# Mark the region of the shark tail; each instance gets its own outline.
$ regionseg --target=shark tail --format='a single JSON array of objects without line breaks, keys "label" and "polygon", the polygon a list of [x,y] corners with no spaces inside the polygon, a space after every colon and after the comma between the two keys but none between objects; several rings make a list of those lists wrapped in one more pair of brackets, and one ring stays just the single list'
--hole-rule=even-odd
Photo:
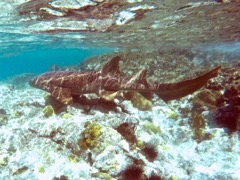
[{"label": "shark tail", "polygon": [[219,66],[215,68],[214,69],[199,76],[188,80],[181,81],[176,83],[162,84],[157,84],[157,90],[156,94],[167,103],[167,102],[171,100],[180,98],[188,95],[191,94],[196,91],[202,87],[207,83],[209,79],[216,77],[217,77],[218,73],[218,72],[221,68],[221,66]]}]

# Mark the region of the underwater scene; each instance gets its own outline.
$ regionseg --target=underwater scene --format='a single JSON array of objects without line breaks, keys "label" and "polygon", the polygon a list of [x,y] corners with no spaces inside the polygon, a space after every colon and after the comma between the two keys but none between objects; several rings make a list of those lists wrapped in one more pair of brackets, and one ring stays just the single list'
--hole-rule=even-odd
[{"label": "underwater scene", "polygon": [[240,9],[240,0],[66,0],[0,0],[0,27],[0,180],[200,180],[240,180]]}]

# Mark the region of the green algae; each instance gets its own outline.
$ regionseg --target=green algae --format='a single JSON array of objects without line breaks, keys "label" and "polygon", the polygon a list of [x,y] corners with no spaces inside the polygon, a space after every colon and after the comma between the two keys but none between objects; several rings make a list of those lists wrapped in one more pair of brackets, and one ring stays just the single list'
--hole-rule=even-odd
[{"label": "green algae", "polygon": [[176,176],[172,176],[171,175],[170,180],[177,180],[180,179]]},{"label": "green algae", "polygon": [[168,113],[168,117],[172,119],[177,120],[179,118],[179,114],[176,112],[172,110]]},{"label": "green algae", "polygon": [[204,129],[206,126],[206,122],[204,118],[201,116],[203,115],[193,112],[191,115],[189,122],[190,126],[194,129]]},{"label": "green algae", "polygon": [[48,106],[52,106],[53,110],[54,108],[54,113],[56,114],[60,114],[60,113],[65,111],[66,109],[66,105],[63,104],[54,98],[50,95],[48,95],[44,97],[45,101],[45,105]]},{"label": "green algae", "polygon": [[13,111],[12,115],[10,116],[13,118],[18,118],[22,116],[24,114],[21,112],[17,111]]},{"label": "green algae", "polygon": [[83,137],[79,139],[78,142],[79,147],[85,150],[89,148],[90,149],[92,149],[98,145],[99,138],[101,137],[102,133],[102,128],[99,124],[95,123],[86,122],[84,126],[86,129],[82,132],[81,137]]},{"label": "green algae", "polygon": [[50,105],[48,105],[43,108],[43,113],[45,117],[49,117],[53,115],[54,114],[54,110],[52,106]]},{"label": "green algae", "polygon": [[61,117],[64,119],[69,119],[73,116],[69,113],[64,113],[64,115],[63,113]]},{"label": "green algae", "polygon": [[154,124],[150,122],[148,122],[143,125],[147,132],[150,134],[154,133],[155,134],[160,134],[161,132],[161,131],[160,127],[159,127]]},{"label": "green algae", "polygon": [[38,172],[41,174],[45,173],[45,169],[44,166],[39,166],[38,168]]},{"label": "green algae", "polygon": [[102,172],[98,172],[100,173],[94,173],[92,176],[99,179],[110,180],[114,179],[112,177],[112,176],[109,175],[109,174]]},{"label": "green algae", "polygon": [[131,99],[130,99],[134,107],[135,107],[140,110],[145,111],[151,110],[153,105],[151,101],[146,98],[139,93],[138,92],[134,92],[133,94],[132,92],[132,96]]},{"label": "green algae", "polygon": [[139,140],[138,139],[136,143],[137,147],[142,148],[143,148],[144,144],[143,141]]},{"label": "green algae", "polygon": [[194,111],[191,115],[190,119],[189,120],[189,124],[193,130],[194,133],[193,138],[194,139],[198,142],[201,142],[205,140],[208,140],[212,138],[212,135],[208,133],[205,132],[206,126],[206,122],[202,115],[195,112]]},{"label": "green algae", "polygon": [[6,125],[8,123],[8,119],[6,115],[4,114],[0,114],[0,125]]},{"label": "green algae", "polygon": [[0,157],[0,166],[6,166],[8,163],[8,157],[6,156],[2,156],[4,157]]},{"label": "green algae", "polygon": [[72,154],[68,156],[69,161],[72,163],[76,164],[78,161],[77,157],[74,155]]}]

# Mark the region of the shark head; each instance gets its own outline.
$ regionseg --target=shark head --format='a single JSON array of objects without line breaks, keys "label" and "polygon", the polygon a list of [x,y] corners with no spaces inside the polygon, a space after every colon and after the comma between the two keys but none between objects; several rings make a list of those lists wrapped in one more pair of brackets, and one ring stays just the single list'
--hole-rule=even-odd
[{"label": "shark head", "polygon": [[38,88],[37,81],[37,77],[33,78],[33,79],[29,81],[29,85],[33,87]]},{"label": "shark head", "polygon": [[29,85],[30,85],[33,87],[44,90],[50,93],[52,97],[64,104],[67,105],[72,103],[73,99],[72,100],[71,88],[66,88],[61,86],[65,79],[64,77],[70,73],[72,72],[67,72],[53,71],[55,72],[50,72],[42,74],[36,77],[29,81]]},{"label": "shark head", "polygon": [[33,87],[48,91],[49,87],[52,82],[53,77],[52,79],[52,77],[56,74],[55,70],[54,72],[50,72],[42,74],[36,77],[29,81],[29,85]]}]

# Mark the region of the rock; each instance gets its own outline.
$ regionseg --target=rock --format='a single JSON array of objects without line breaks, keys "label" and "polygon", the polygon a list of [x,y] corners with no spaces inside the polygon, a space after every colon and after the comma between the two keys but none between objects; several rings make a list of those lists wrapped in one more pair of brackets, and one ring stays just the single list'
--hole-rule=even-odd
[{"label": "rock", "polygon": [[236,131],[239,130],[240,114],[240,107],[238,106],[224,105],[226,106],[224,106],[212,111],[206,112],[204,114],[208,120],[209,126],[213,128],[216,127],[221,128],[225,128],[231,133]]}]

